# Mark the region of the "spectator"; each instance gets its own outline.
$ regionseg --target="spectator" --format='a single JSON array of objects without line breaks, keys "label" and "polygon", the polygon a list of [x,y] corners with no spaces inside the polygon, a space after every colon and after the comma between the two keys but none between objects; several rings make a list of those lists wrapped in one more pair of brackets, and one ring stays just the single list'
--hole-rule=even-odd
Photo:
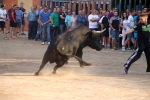
[{"label": "spectator", "polygon": [[6,6],[2,4],[1,6],[0,13],[0,31],[4,30],[4,39],[7,40],[9,39],[6,34],[6,28],[5,23],[7,20],[7,16],[5,15],[7,15],[5,7]]},{"label": "spectator", "polygon": [[[127,30],[128,21],[128,17],[125,11],[123,14],[123,16],[120,27],[122,28],[122,34],[124,34]],[[126,36],[125,34],[122,38],[122,51],[125,51],[124,45],[126,37]]]},{"label": "spectator", "polygon": [[[129,14],[128,20],[127,31],[133,28],[134,26],[134,20],[133,16],[135,15],[135,10],[133,9],[130,10],[130,16]],[[127,44],[128,46],[127,50],[130,51],[132,50],[130,46],[131,43],[131,39],[133,34],[127,34],[127,38],[124,44],[123,48],[124,50]]]},{"label": "spectator", "polygon": [[21,28],[21,35],[26,35],[24,32],[25,23],[24,14],[26,14],[26,11],[23,6],[24,6],[24,3],[22,1],[20,4],[20,9],[22,12],[23,13],[22,18],[21,25],[22,23]]},{"label": "spectator", "polygon": [[[10,38],[9,36],[10,39],[15,38],[13,39],[18,38],[16,31],[17,24],[16,21],[16,14],[15,10],[17,5],[15,4],[14,3],[12,10],[10,12],[10,17],[9,15],[10,19],[10,27],[12,27],[10,31]],[[14,33],[14,38],[13,36]]]},{"label": "spectator", "polygon": [[72,28],[77,27],[77,19],[75,11],[73,11],[72,14],[73,16],[71,18],[71,26]]},{"label": "spectator", "polygon": [[18,33],[19,31],[19,34],[23,35],[25,34],[21,34],[21,29],[22,19],[23,13],[20,9],[19,11],[20,7],[18,6],[17,6],[15,11],[16,13],[16,19],[17,25],[16,32]]},{"label": "spectator", "polygon": [[9,34],[11,29],[10,24],[10,18],[9,20],[10,16],[10,12],[13,8],[13,5],[11,5],[11,7],[8,11],[7,13],[8,17],[7,15],[8,21],[8,25],[9,23],[8,28],[8,32]]},{"label": "spectator", "polygon": [[109,47],[109,27],[108,16],[109,12],[107,11],[108,12],[104,11],[102,12],[104,17],[102,18],[101,19],[103,20],[100,20],[101,28],[102,29],[106,29],[103,33],[103,46],[110,48]]},{"label": "spectator", "polygon": [[120,26],[119,28],[120,24],[120,20],[118,16],[118,12],[116,11],[115,10],[114,15],[115,16],[111,17],[110,21],[110,25],[112,37],[112,47],[113,49],[111,50],[117,50],[116,45],[116,43],[119,39],[119,32]]},{"label": "spectator", "polygon": [[[113,8],[110,12],[108,16],[108,20],[110,23],[110,19],[114,16],[115,8]],[[111,29],[109,26],[109,44],[111,49],[111,46],[112,42],[111,44],[112,40]]]},{"label": "spectator", "polygon": [[65,18],[66,16],[65,7],[62,7],[62,10],[59,16],[60,24],[60,33],[64,32],[66,29]]},{"label": "spectator", "polygon": [[35,11],[35,8],[33,7],[31,7],[31,11],[29,12],[27,16],[27,20],[29,21],[29,25],[28,28],[29,26],[28,33],[28,39],[31,40],[29,39],[34,39],[37,31],[37,16],[35,15],[37,15]]},{"label": "spectator", "polygon": [[51,39],[53,39],[55,37],[58,30],[59,24],[59,15],[58,15],[56,7],[53,9],[53,13],[51,15],[51,22],[53,29],[52,30]]},{"label": "spectator", "polygon": [[86,25],[87,19],[86,21],[86,16],[83,16],[82,10],[79,10],[79,15],[77,15],[77,25]]},{"label": "spectator", "polygon": [[[50,24],[49,26],[50,20],[50,12],[49,14],[48,9],[45,5],[44,10],[44,11],[40,13],[39,20],[41,25],[42,35],[42,45],[46,44],[45,43],[45,30],[47,30],[47,42],[49,46],[51,40],[50,33]],[[41,32],[38,31],[35,38],[36,40]]]},{"label": "spectator", "polygon": [[71,17],[71,12],[72,11],[68,10],[68,14],[65,19],[65,21],[67,29],[69,29],[71,27],[71,23],[70,20],[72,16]]},{"label": "spectator", "polygon": [[95,14],[95,9],[93,9],[92,12],[88,17],[89,25],[89,29],[92,30],[98,30],[98,23],[99,19],[98,15]]}]

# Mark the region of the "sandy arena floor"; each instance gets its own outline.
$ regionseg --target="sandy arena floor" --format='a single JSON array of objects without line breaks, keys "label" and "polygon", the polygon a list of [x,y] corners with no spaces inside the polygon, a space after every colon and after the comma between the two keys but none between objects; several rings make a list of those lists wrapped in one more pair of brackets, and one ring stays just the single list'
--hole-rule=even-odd
[{"label": "sandy arena floor", "polygon": [[65,65],[61,68],[57,70],[57,75],[52,75],[51,73],[55,64],[49,64],[49,63],[45,66],[44,70],[41,71],[40,76],[34,76],[34,74],[39,68],[41,61],[46,50],[48,45],[41,45],[41,41],[27,40],[27,36],[22,36],[18,39],[7,40],[3,40],[2,32],[0,35],[0,100],[150,100],[150,74],[145,73],[146,67],[146,61],[144,53],[139,60],[131,66],[130,70],[128,75],[125,75],[124,71],[122,66],[128,58],[133,52],[123,52],[120,50],[115,51],[104,49],[98,52],[87,47],[84,50],[84,54],[83,59],[88,62],[92,63],[92,66],[81,68],[79,66],[78,61],[73,58],[70,59],[68,65]]}]

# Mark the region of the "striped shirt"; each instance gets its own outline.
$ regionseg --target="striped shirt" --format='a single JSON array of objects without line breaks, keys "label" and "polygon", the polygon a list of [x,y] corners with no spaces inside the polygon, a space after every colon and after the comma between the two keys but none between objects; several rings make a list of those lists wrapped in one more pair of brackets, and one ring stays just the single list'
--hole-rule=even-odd
[{"label": "striped shirt", "polygon": [[30,11],[27,16],[27,20],[30,21],[37,21],[36,12],[34,11],[35,12]]}]

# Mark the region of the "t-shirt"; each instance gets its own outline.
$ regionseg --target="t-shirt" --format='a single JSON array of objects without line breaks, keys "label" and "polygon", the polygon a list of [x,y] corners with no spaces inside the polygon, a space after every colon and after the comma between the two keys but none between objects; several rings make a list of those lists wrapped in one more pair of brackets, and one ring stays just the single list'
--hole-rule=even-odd
[{"label": "t-shirt", "polygon": [[72,16],[71,15],[67,15],[65,19],[66,24],[67,22],[68,27],[72,27],[71,26],[70,20]]},{"label": "t-shirt", "polygon": [[16,14],[15,9],[12,9],[10,12],[10,17],[9,15],[10,21],[14,21],[12,17],[12,13],[14,13],[14,18],[16,21]]},{"label": "t-shirt", "polygon": [[19,11],[20,9],[23,13],[23,14],[22,18],[24,18],[24,13],[26,10],[24,8],[20,7]]},{"label": "t-shirt", "polygon": [[128,30],[134,27],[134,20],[133,16],[130,15],[128,18],[128,25],[127,30]]},{"label": "t-shirt", "polygon": [[111,17],[110,22],[110,23],[115,30],[118,31],[119,31],[119,25],[120,21],[119,17]]},{"label": "t-shirt", "polygon": [[102,16],[99,21],[99,23],[102,23],[102,21],[105,16]]},{"label": "t-shirt", "polygon": [[103,24],[104,28],[102,29],[105,29],[105,27],[107,31],[109,27],[109,25],[108,18],[104,16],[101,23]]},{"label": "t-shirt", "polygon": [[77,17],[71,17],[71,20],[70,20],[72,24],[71,27],[76,27],[77,25]]},{"label": "t-shirt", "polygon": [[146,25],[139,23],[133,28],[138,31],[138,43],[148,43],[149,41],[149,37],[150,33],[149,35],[150,29],[150,25]]},{"label": "t-shirt", "polygon": [[43,23],[47,22],[50,18],[50,12],[45,12],[47,13],[43,12],[41,13],[40,14],[42,24]]},{"label": "t-shirt", "polygon": [[[122,29],[122,33],[125,33],[127,31],[128,20],[126,19],[122,20],[121,22],[124,28]],[[124,29],[125,27],[126,29],[126,30]]]},{"label": "t-shirt", "polygon": [[23,12],[20,10],[15,10],[16,14],[16,17],[17,21],[21,22],[22,16],[23,16]]},{"label": "t-shirt", "polygon": [[[63,12],[62,11],[59,15],[60,24],[63,25],[65,25],[65,20],[66,14]],[[60,16],[61,14],[64,18],[63,20]]]},{"label": "t-shirt", "polygon": [[[7,15],[6,10],[0,9],[0,17],[5,18],[6,18],[6,13]],[[4,19],[0,19],[0,21],[6,21]]]},{"label": "t-shirt", "polygon": [[55,26],[59,26],[59,15],[58,14],[53,12],[51,15],[51,17],[53,20],[53,22]]},{"label": "t-shirt", "polygon": [[99,18],[98,15],[92,15],[91,13],[88,17],[89,24],[89,28],[98,28],[98,23],[96,22],[91,22],[90,20],[94,18],[96,19]]},{"label": "t-shirt", "polygon": [[109,21],[110,19],[110,18],[114,16],[114,13],[112,11],[108,16]]}]

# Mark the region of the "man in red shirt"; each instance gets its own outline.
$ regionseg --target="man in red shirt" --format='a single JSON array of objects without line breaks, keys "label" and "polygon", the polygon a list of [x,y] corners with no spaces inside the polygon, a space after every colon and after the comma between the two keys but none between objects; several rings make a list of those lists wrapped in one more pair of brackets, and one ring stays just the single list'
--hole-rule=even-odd
[{"label": "man in red shirt", "polygon": [[[9,15],[10,23],[10,28],[11,26],[10,33],[10,38],[9,36],[10,39],[13,38],[18,38],[16,31],[17,24],[16,21],[16,14],[15,10],[17,6],[17,5],[14,4],[12,10],[10,12],[10,17]],[[13,35],[14,33],[14,36]],[[12,37],[12,36],[13,36],[13,37]]]}]

